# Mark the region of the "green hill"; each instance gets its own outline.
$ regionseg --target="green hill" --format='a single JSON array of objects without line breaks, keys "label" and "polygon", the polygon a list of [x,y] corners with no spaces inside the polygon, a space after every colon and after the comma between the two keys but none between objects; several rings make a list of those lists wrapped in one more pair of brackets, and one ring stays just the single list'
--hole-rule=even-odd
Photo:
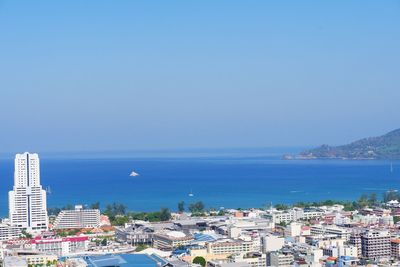
[{"label": "green hill", "polygon": [[336,146],[323,145],[317,148],[302,152],[297,158],[310,159],[385,159],[400,159],[400,128],[378,137],[370,137],[359,140],[346,145]]}]

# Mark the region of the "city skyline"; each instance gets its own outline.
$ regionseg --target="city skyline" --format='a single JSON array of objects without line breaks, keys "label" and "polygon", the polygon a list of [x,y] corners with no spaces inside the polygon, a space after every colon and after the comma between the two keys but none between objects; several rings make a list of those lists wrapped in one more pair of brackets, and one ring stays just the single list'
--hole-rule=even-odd
[{"label": "city skyline", "polygon": [[87,0],[50,1],[0,0],[0,267],[313,267],[400,266],[400,75],[400,0],[350,0],[320,1],[314,0],[233,1],[227,0],[179,1],[175,0],[119,1]]}]

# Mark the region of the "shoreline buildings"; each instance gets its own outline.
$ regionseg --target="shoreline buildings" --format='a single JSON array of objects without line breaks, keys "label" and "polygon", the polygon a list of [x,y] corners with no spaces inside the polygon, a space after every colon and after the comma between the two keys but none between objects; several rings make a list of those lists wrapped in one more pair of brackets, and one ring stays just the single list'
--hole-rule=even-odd
[{"label": "shoreline buildings", "polygon": [[[290,266],[307,267],[324,267],[363,266],[372,263],[382,266],[400,266],[400,208],[392,200],[389,204],[379,203],[348,210],[342,205],[337,204],[324,206],[318,205],[307,207],[291,207],[281,211],[275,208],[242,210],[224,209],[222,213],[206,210],[201,218],[186,212],[172,213],[168,221],[152,221],[150,217],[143,220],[134,220],[132,215],[114,215],[124,219],[110,227],[108,217],[101,215],[100,209],[86,209],[81,205],[76,205],[74,210],[61,210],[49,226],[46,208],[46,194],[40,183],[40,170],[38,154],[16,154],[13,190],[9,192],[10,218],[0,222],[0,261],[3,260],[5,267],[28,267],[29,265],[75,267],[91,267],[94,261],[102,262],[97,267],[117,266],[125,267],[116,257],[107,254],[133,253],[129,257],[139,256],[135,253],[146,253],[158,266],[179,267],[196,267],[199,260],[204,260],[207,267],[286,267]],[[57,261],[61,258],[68,257],[67,262]],[[23,230],[29,231],[32,235],[28,235]]]},{"label": "shoreline buildings", "polygon": [[62,210],[58,215],[54,223],[53,228],[56,229],[73,229],[92,228],[96,228],[100,227],[100,209],[83,209],[83,205],[76,205],[74,210]]},{"label": "shoreline buildings", "polygon": [[46,193],[43,189],[40,183],[40,163],[38,154],[32,154],[25,152],[25,153],[16,155],[14,168],[14,183],[13,190],[9,192],[9,217],[11,225],[32,232],[39,232],[48,229],[47,205],[46,200]]}]

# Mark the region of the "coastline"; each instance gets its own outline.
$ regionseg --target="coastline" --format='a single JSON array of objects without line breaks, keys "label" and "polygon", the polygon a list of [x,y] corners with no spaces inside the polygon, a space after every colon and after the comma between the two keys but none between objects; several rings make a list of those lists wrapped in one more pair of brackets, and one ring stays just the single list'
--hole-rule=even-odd
[{"label": "coastline", "polygon": [[[61,207],[68,204],[87,204],[99,201],[103,205],[114,202],[125,203],[131,211],[156,211],[163,206],[175,211],[178,201],[193,202],[202,200],[207,207],[220,208],[255,208],[277,203],[291,204],[299,201],[344,200],[353,200],[363,193],[376,192],[380,197],[384,191],[398,188],[400,161],[393,161],[394,173],[390,173],[390,162],[381,160],[358,161],[354,160],[284,160],[277,156],[268,157],[230,157],[172,158],[75,159],[43,159],[41,168],[43,189],[50,185],[53,194],[48,195],[48,207]],[[10,160],[0,160],[1,194],[0,210],[3,217],[8,213],[7,196],[12,187],[13,164]],[[128,177],[133,168],[142,175],[136,177]],[[188,196],[192,188],[194,197]]]}]

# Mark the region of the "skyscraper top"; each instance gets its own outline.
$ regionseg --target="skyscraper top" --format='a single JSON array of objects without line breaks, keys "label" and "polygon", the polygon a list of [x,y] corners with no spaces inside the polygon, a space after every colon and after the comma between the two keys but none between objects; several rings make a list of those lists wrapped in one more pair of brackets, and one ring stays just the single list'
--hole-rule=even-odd
[{"label": "skyscraper top", "polygon": [[22,154],[16,154],[15,158],[14,179],[14,187],[19,187],[40,186],[40,169],[39,167],[40,163],[38,155],[39,154],[26,152]]}]

